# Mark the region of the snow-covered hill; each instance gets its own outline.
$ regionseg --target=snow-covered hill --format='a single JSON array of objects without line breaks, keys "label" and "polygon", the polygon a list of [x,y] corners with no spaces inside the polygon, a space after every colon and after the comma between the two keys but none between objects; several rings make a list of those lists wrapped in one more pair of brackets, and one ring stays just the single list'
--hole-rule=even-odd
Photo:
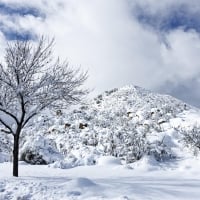
[{"label": "snow-covered hill", "polygon": [[[150,157],[160,162],[164,161],[175,160],[190,156],[197,155],[200,148],[200,138],[199,134],[200,120],[200,112],[198,109],[188,105],[181,101],[170,96],[153,93],[139,87],[129,86],[105,92],[79,108],[71,112],[58,110],[54,112],[47,111],[36,118],[32,122],[23,132],[20,147],[20,159],[35,164],[45,164],[54,163],[49,166],[64,168],[69,168],[80,165],[91,165],[96,164],[100,156],[112,156],[119,157],[122,163],[132,163],[146,156]],[[11,159],[10,154],[11,150],[10,137],[0,134],[0,161]]]},{"label": "snow-covered hill", "polygon": [[19,199],[28,199],[33,200],[50,199],[54,200],[61,199],[72,200],[85,199],[98,200],[102,199],[113,200],[137,200],[146,199],[163,200],[168,199],[175,200],[179,199],[192,200],[199,200],[200,175],[199,171],[200,161],[199,155],[200,145],[200,111],[196,108],[190,106],[179,100],[167,95],[156,94],[138,87],[129,86],[106,92],[77,109],[70,112],[66,110],[46,111],[34,119],[24,130],[21,136],[20,151],[20,159],[33,164],[49,164],[47,165],[30,165],[24,162],[19,162],[19,171],[20,177],[16,178],[11,177],[12,162],[3,162],[12,160],[12,136],[0,133],[0,200],[8,199],[12,200]]}]

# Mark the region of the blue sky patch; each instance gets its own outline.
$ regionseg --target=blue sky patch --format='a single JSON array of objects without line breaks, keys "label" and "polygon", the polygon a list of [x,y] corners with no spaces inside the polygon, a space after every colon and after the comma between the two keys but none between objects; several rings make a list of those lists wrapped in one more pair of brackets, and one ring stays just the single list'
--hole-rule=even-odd
[{"label": "blue sky patch", "polygon": [[35,17],[40,17],[45,18],[45,14],[40,11],[39,9],[32,7],[19,6],[15,4],[10,4],[0,3],[0,13],[2,13],[8,15],[21,15],[19,16],[31,15]]},{"label": "blue sky patch", "polygon": [[6,40],[19,40],[23,41],[28,40],[35,40],[36,38],[36,36],[31,33],[27,31],[23,31],[19,33],[19,32],[12,30],[8,31],[2,31],[3,33],[6,38]]},{"label": "blue sky patch", "polygon": [[178,6],[174,8],[171,8],[167,10],[164,10],[164,12],[158,12],[155,14],[151,14],[147,9],[139,8],[138,6],[134,13],[139,22],[143,24],[151,27],[161,32],[168,32],[176,29],[181,28],[185,31],[191,30],[192,29],[198,32],[200,32],[200,17],[199,13],[191,12],[186,6],[182,5],[183,6]]},{"label": "blue sky patch", "polygon": [[33,33],[29,31],[23,30],[20,31],[20,32],[5,26],[1,21],[0,23],[0,33],[1,31],[4,35],[7,41],[8,40],[34,40],[36,39],[36,35]]}]

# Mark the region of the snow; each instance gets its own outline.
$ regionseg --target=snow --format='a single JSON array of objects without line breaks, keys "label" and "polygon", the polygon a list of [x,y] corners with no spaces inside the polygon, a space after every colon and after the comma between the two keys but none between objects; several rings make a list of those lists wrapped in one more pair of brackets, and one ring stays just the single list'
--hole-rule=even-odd
[{"label": "snow", "polygon": [[6,162],[10,161],[10,155],[7,153],[0,152],[0,163]]},{"label": "snow", "polygon": [[153,93],[138,87],[130,86],[104,92],[86,105],[69,112],[62,110],[58,116],[56,111],[47,110],[33,120],[23,131],[20,142],[20,159],[35,165],[31,165],[21,161],[19,168],[19,178],[11,177],[12,164],[8,162],[12,159],[12,136],[0,134],[0,199],[23,200],[63,199],[72,200],[87,199],[95,200],[99,199],[110,200],[163,200],[167,199],[174,200],[191,200],[199,199],[200,175],[199,171],[200,167],[200,110],[172,97]]},{"label": "snow", "polygon": [[103,157],[102,161],[105,165],[82,166],[66,169],[59,169],[51,168],[45,165],[31,165],[20,162],[20,177],[16,178],[11,176],[12,163],[0,163],[0,200],[9,199],[14,200],[18,199],[41,200],[55,200],[60,199],[65,200],[88,200],[140,200],[170,200],[195,200],[199,199],[200,191],[200,173],[199,175],[200,160],[196,158],[184,160],[177,160],[177,162],[173,163],[158,164],[157,161],[146,158],[143,158],[142,160],[130,165],[120,165],[114,162],[112,157]]},{"label": "snow", "polygon": [[117,165],[121,165],[121,163],[120,159],[115,157],[109,156],[103,156],[99,158],[97,162],[98,165],[107,166],[107,165],[110,166],[110,165],[113,166]]}]

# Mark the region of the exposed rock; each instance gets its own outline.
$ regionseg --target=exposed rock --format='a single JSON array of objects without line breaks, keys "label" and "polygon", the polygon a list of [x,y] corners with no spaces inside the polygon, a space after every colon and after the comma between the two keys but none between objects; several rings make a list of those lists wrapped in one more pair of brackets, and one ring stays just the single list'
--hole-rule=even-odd
[{"label": "exposed rock", "polygon": [[85,124],[81,123],[79,125],[79,129],[84,129],[89,126],[88,125],[86,122]]}]

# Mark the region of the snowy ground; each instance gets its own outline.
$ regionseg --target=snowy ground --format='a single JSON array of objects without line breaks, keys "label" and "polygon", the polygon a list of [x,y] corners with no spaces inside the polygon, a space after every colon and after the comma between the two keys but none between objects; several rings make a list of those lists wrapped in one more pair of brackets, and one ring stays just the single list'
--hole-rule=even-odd
[{"label": "snowy ground", "polygon": [[[12,138],[0,133],[0,200],[200,200],[200,153],[199,149],[200,111],[170,96],[154,94],[137,87],[130,87],[110,91],[98,96],[89,106],[84,106],[70,114],[63,112],[60,116],[50,112],[44,113],[25,129],[22,137],[20,149],[20,158],[29,162],[36,163],[42,159],[47,163],[53,163],[48,165],[29,165],[20,161],[19,178],[12,177],[12,163],[4,162],[12,159],[10,155],[12,151]],[[141,160],[128,165],[122,164],[119,159],[104,155],[118,155],[122,160],[131,161],[137,152],[142,153]],[[191,134],[195,140],[188,139],[184,133]],[[80,124],[88,126],[80,128]],[[156,157],[161,162],[155,161]]]},{"label": "snowy ground", "polygon": [[28,165],[22,162],[19,169],[20,177],[16,178],[11,176],[12,167],[12,163],[0,163],[0,200],[51,200],[80,200],[96,200],[100,199],[119,200],[196,200],[200,198],[200,175],[199,171],[200,167],[200,160],[196,159],[188,159],[162,165],[159,165],[150,161],[146,158],[137,163],[130,166],[120,165],[120,163],[112,158],[103,158],[98,165],[92,166],[84,166],[67,169],[57,169],[45,166]]}]

